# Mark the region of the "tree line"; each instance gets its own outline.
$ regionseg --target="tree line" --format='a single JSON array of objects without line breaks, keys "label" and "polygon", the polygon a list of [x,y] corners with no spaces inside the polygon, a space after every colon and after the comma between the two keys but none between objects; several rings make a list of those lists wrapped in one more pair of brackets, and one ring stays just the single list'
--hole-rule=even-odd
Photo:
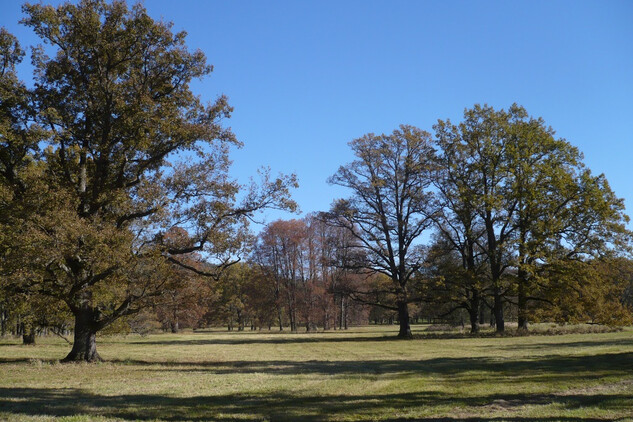
[{"label": "tree line", "polygon": [[271,176],[270,169],[259,170],[260,181],[242,186],[229,176],[230,149],[242,145],[222,123],[233,111],[224,95],[206,104],[190,88],[190,83],[213,71],[202,52],[187,49],[184,33],[172,33],[170,24],[153,20],[140,4],[130,8],[122,1],[85,0],[56,6],[24,4],[24,23],[45,43],[33,49],[33,86],[19,79],[16,68],[26,55],[15,36],[0,28],[0,317],[3,332],[13,329],[31,342],[38,327],[60,334],[72,326],[72,349],[65,360],[97,361],[96,333],[158,319],[171,328],[219,323],[242,330],[246,326],[299,330],[342,328],[385,312],[399,322],[399,337],[411,337],[411,316],[444,317],[460,309],[468,313],[472,332],[478,332],[483,313],[490,312],[497,331],[505,331],[505,312],[515,308],[520,329],[527,330],[529,319],[626,324],[631,320],[631,281],[630,240],[623,200],[615,195],[603,175],[595,175],[583,164],[581,152],[517,104],[504,111],[478,105],[466,110],[460,123],[439,120],[432,133],[405,125],[388,134],[368,134],[349,143],[356,157],[330,177],[330,183],[348,188],[350,197],[333,201],[331,209],[297,220],[275,221],[254,236],[249,228],[258,211],[269,208],[293,211],[297,208],[289,193],[298,184],[295,175]]}]

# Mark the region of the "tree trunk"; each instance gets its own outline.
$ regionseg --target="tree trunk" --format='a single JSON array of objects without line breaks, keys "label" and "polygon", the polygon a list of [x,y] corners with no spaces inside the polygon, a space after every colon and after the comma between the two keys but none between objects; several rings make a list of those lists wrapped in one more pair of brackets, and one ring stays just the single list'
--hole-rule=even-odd
[{"label": "tree trunk", "polygon": [[529,276],[526,267],[528,265],[527,242],[527,233],[528,231],[523,220],[520,220],[520,241],[519,248],[517,280],[518,286],[518,331],[528,331],[528,308],[527,310],[528,301],[527,297]]},{"label": "tree trunk", "polygon": [[96,333],[98,330],[96,320],[97,310],[89,307],[80,307],[75,313],[75,317],[74,340],[72,350],[61,362],[78,362],[82,361],[89,362],[97,362],[102,360],[96,349]]},{"label": "tree trunk", "polygon": [[172,317],[172,321],[170,325],[171,331],[173,333],[178,333],[179,331],[179,324],[178,311],[178,307],[173,308]]},{"label": "tree trunk", "polygon": [[290,309],[289,315],[290,323],[290,328],[291,332],[295,332],[297,331],[296,322],[296,314],[294,309]]},{"label": "tree trunk", "polygon": [[239,310],[237,310],[238,327],[238,331],[244,331],[245,325],[244,317],[241,311]]},{"label": "tree trunk", "polygon": [[342,330],[343,328],[344,312],[344,297],[342,294],[340,297],[339,322],[339,330]]},{"label": "tree trunk", "polygon": [[283,331],[283,320],[282,311],[281,307],[278,307],[278,315],[279,331]]},{"label": "tree trunk", "polygon": [[305,322],[306,332],[310,332],[312,329],[312,327],[313,325],[311,320],[312,308],[311,306],[307,311],[306,321]]},{"label": "tree trunk", "polygon": [[8,313],[6,309],[2,309],[0,313],[0,336],[3,337],[5,336],[7,331],[7,327]]},{"label": "tree trunk", "polygon": [[481,299],[480,298],[479,291],[473,288],[472,292],[472,296],[470,300],[468,311],[469,315],[471,328],[470,332],[474,334],[479,332],[480,328],[479,323],[479,312]]},{"label": "tree trunk", "polygon": [[30,327],[27,329],[23,329],[22,340],[23,338],[23,345],[35,345],[35,331],[34,327]]},{"label": "tree trunk", "polygon": [[398,338],[412,338],[412,335],[410,327],[408,306],[407,302],[402,300],[398,300],[397,304],[398,310],[399,329]]},{"label": "tree trunk", "polygon": [[526,286],[527,280],[526,282],[527,275],[525,271],[519,270],[518,275],[518,331],[528,331],[528,311],[527,307],[528,303],[527,297]]},{"label": "tree trunk", "polygon": [[343,309],[344,309],[344,311],[342,315],[343,321],[343,326],[344,330],[347,330],[348,329],[348,325],[349,305],[349,301],[347,297],[344,298],[345,305]]},{"label": "tree trunk", "polygon": [[470,322],[471,327],[470,332],[471,334],[475,334],[479,332],[480,330],[479,318],[479,314],[478,309],[475,309],[471,308],[467,311],[469,312]]},{"label": "tree trunk", "polygon": [[495,289],[494,296],[494,304],[493,309],[496,331],[498,334],[504,332],[505,327],[504,322],[503,299],[497,288]]}]

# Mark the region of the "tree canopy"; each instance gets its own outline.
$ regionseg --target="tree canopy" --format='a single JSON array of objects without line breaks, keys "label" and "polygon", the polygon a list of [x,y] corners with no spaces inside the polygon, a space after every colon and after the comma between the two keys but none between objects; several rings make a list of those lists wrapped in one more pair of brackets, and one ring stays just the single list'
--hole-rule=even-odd
[{"label": "tree canopy", "polygon": [[[162,294],[170,265],[193,266],[178,258],[197,251],[208,264],[205,271],[214,275],[240,251],[249,216],[263,207],[294,208],[288,190],[297,183],[292,175],[273,180],[264,170],[262,184],[243,187],[229,177],[229,147],[241,145],[222,122],[232,111],[224,95],[206,104],[190,90],[190,82],[212,72],[203,53],[186,49],[184,32],[172,33],[170,24],[153,20],[140,4],[130,8],[123,2],[84,0],[75,5],[67,2],[57,7],[26,3],[24,24],[32,28],[48,47],[34,49],[35,88],[26,95],[32,100],[31,122],[2,129],[11,136],[21,136],[22,146],[11,140],[3,142],[4,174],[17,166],[16,148],[20,146],[24,159],[32,163],[30,171],[38,174],[31,183],[19,183],[7,177],[3,187],[26,191],[21,201],[34,215],[19,216],[23,231],[14,235],[11,261],[29,269],[27,288],[63,301],[75,316],[75,342],[67,360],[97,360],[95,334],[121,317],[137,312],[148,297]],[[3,54],[10,81],[13,77],[10,65],[22,55],[9,36],[3,33]],[[28,133],[41,126],[48,132],[34,142],[27,143]],[[186,236],[166,236],[177,226],[188,232]]]},{"label": "tree canopy", "polygon": [[357,159],[348,165],[340,167],[336,174],[329,179],[330,183],[350,188],[353,196],[349,199],[335,202],[328,219],[331,224],[347,229],[364,252],[363,259],[355,265],[386,275],[392,280],[400,322],[399,337],[410,337],[408,306],[409,299],[408,282],[423,266],[424,254],[419,239],[422,234],[431,224],[431,216],[434,212],[432,197],[430,190],[433,149],[431,145],[429,133],[409,126],[402,126],[390,135],[380,135],[368,134],[349,143]]}]

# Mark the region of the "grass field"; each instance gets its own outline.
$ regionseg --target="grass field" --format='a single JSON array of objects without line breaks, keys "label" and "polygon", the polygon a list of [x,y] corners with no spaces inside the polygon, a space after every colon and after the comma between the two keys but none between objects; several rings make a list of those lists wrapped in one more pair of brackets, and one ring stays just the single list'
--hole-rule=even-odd
[{"label": "grass field", "polygon": [[0,420],[16,421],[207,420],[410,420],[442,421],[463,420],[552,421],[633,420],[633,329],[610,333],[494,338],[423,338],[407,341],[393,339],[395,327],[364,327],[342,332],[306,334],[243,332],[200,332],[170,335],[103,337],[98,340],[98,351],[107,362],[96,364],[61,364],[57,361],[69,351],[69,345],[57,338],[38,339],[38,346],[23,346],[13,339],[0,340]]}]

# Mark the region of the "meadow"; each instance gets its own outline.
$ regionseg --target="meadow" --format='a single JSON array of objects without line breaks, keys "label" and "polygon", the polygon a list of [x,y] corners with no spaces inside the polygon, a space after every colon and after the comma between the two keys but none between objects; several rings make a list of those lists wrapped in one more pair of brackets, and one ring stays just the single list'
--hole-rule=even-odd
[{"label": "meadow", "polygon": [[419,338],[407,341],[394,339],[395,327],[374,327],[310,334],[302,333],[202,331],[177,334],[130,335],[98,338],[98,349],[105,362],[96,364],[62,364],[58,362],[69,350],[69,345],[59,338],[38,338],[37,346],[22,346],[18,339],[0,339],[0,421],[66,421],[293,420],[402,420],[442,421],[465,420],[526,421],[570,421],[633,420],[633,329],[605,333],[467,338],[455,333],[439,333],[425,337],[422,325],[413,327]]}]

